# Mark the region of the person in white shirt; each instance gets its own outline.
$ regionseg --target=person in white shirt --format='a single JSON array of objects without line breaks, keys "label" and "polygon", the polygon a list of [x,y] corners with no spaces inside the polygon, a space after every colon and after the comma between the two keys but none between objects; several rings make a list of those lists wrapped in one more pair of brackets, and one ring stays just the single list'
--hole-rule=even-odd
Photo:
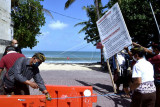
[{"label": "person in white shirt", "polygon": [[136,60],[136,64],[133,66],[132,79],[132,83],[130,85],[130,90],[134,91],[133,92],[132,98],[131,107],[153,107],[155,106],[156,94],[156,89],[154,83],[154,74],[153,65],[148,61],[144,58],[144,49],[141,47],[135,47],[131,49],[132,55],[133,55],[133,59]]}]

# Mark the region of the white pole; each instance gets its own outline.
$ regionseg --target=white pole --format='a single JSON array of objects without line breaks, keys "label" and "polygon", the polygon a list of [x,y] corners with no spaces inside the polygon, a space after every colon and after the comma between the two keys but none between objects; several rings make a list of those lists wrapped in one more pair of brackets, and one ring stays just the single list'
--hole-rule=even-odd
[{"label": "white pole", "polygon": [[154,19],[159,33],[159,43],[160,41],[160,31],[159,26],[156,19],[152,6],[150,1],[149,4],[150,2],[150,5]]}]

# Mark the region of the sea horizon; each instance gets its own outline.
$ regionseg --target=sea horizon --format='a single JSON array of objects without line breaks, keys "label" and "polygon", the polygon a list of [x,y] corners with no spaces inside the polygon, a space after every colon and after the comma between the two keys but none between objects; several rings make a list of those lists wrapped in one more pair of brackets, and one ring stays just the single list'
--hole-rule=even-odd
[{"label": "sea horizon", "polygon": [[33,56],[34,54],[34,53],[38,52],[42,52],[46,57],[46,61],[44,62],[49,63],[95,63],[100,62],[100,52],[82,51],[31,51],[23,50],[22,52],[25,56],[29,58]]}]

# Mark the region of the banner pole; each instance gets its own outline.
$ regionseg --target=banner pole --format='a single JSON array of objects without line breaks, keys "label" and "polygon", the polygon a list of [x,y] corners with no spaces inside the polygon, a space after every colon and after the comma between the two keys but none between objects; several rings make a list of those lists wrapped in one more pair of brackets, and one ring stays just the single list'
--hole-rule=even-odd
[{"label": "banner pole", "polygon": [[115,85],[113,79],[112,73],[110,67],[109,60],[107,58],[107,62],[106,60],[108,68],[110,76],[112,82],[114,93],[117,93]]}]

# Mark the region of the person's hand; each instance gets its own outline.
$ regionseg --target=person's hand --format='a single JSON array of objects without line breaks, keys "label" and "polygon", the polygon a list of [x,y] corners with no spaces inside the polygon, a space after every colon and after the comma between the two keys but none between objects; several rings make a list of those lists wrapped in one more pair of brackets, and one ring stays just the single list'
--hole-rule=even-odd
[{"label": "person's hand", "polygon": [[141,46],[141,45],[134,42],[131,43],[135,46]]},{"label": "person's hand", "polygon": [[49,92],[45,93],[46,99],[49,101],[53,100],[52,99],[49,93],[47,93]]},{"label": "person's hand", "polygon": [[128,50],[128,47],[124,47],[124,48],[128,53],[129,48]]},{"label": "person's hand", "polygon": [[40,87],[34,82],[30,82],[29,84],[32,88],[37,89]]}]

